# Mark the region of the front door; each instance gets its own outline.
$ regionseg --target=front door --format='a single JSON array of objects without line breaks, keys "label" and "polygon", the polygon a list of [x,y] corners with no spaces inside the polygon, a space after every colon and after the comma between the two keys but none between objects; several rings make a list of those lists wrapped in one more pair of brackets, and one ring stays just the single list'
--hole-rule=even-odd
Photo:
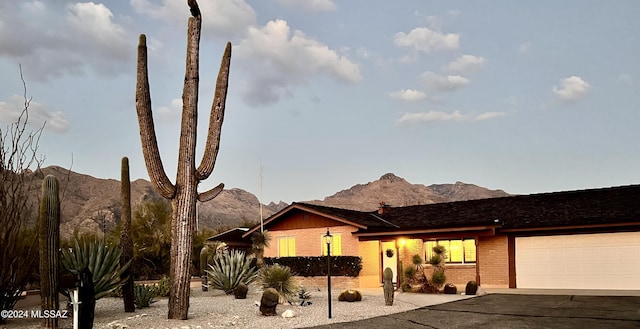
[{"label": "front door", "polygon": [[396,241],[389,241],[387,242],[381,242],[382,266],[381,273],[384,273],[384,269],[388,267],[393,271],[393,280],[394,286],[397,282],[397,268],[398,262],[397,264],[398,257],[396,247]]}]

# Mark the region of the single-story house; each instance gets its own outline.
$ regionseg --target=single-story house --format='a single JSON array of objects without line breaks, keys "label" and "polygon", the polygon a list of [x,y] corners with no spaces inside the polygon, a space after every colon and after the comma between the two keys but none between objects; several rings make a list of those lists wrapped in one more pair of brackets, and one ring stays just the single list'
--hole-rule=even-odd
[{"label": "single-story house", "polygon": [[[403,265],[412,264],[412,256],[418,254],[425,260],[430,258],[432,247],[437,244],[444,245],[448,255],[446,270],[447,281],[460,286],[473,279],[485,287],[505,288],[640,289],[640,185],[514,196],[466,201],[399,207],[382,206],[376,211],[364,212],[303,203],[294,203],[265,220],[263,226],[272,234],[272,243],[265,251],[265,257],[302,256],[315,256],[327,254],[323,238],[328,228],[333,236],[331,254],[358,256],[362,257],[363,267],[357,282],[358,287],[379,287],[382,282],[382,273],[385,267],[393,268],[396,278],[400,261]],[[255,231],[261,229],[259,225],[245,232],[242,236],[245,240]]]}]

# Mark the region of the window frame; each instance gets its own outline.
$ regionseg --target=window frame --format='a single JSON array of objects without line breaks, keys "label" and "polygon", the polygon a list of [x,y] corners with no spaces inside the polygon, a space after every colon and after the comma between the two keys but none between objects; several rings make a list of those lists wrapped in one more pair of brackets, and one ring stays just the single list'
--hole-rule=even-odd
[{"label": "window frame", "polygon": [[[278,239],[278,257],[295,257],[296,255],[297,250],[296,243],[296,236],[294,235],[289,235],[285,236],[279,236]],[[286,239],[287,250],[287,255],[285,256],[282,255],[281,240],[284,240],[282,239]],[[291,255],[291,246],[290,241],[293,241],[293,255]]]},{"label": "window frame", "polygon": [[[424,242],[424,252],[425,262],[427,262],[433,254],[433,252],[429,246],[428,248],[428,244],[435,242],[436,245],[444,245],[447,250],[447,256],[445,260],[445,264],[450,265],[475,265],[477,262],[477,253],[476,238],[461,238],[459,239],[439,239],[429,240]],[[452,240],[453,241],[459,241],[462,249],[461,254],[461,261],[451,261],[450,250]],[[467,249],[465,246],[465,241],[473,241],[473,261],[467,261],[470,255],[467,255]],[[440,243],[445,242],[447,243]]]}]

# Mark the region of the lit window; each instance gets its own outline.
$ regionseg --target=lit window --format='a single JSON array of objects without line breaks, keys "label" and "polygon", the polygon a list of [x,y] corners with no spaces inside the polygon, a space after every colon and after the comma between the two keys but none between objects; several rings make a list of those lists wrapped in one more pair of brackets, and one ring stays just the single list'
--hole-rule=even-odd
[{"label": "lit window", "polygon": [[[340,233],[332,233],[331,254],[333,256],[342,256],[341,235]],[[322,234],[320,238],[321,244],[321,254],[322,256],[326,256],[327,246],[326,248],[326,243],[324,237],[325,234]]]},{"label": "lit window", "polygon": [[427,241],[424,243],[425,249],[425,260],[427,261],[436,254],[432,251],[434,246],[439,245],[446,248],[446,263],[455,263],[459,264],[474,263],[476,262],[476,248],[474,239],[464,239],[460,240],[445,240]]},{"label": "lit window", "polygon": [[278,256],[281,257],[292,257],[296,255],[296,244],[295,237],[279,237],[278,240]]}]

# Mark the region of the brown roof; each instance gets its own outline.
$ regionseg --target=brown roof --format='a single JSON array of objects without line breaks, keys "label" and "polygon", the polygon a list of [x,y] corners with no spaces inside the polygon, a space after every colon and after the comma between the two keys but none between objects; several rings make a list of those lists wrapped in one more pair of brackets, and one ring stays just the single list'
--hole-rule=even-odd
[{"label": "brown roof", "polygon": [[[523,229],[631,223],[640,223],[640,185],[628,186],[515,196],[404,207],[395,207],[385,208],[381,217],[399,226],[399,230],[436,229],[438,228],[492,226],[502,229]],[[369,227],[365,232],[388,231],[386,227]]]},{"label": "brown roof", "polygon": [[[329,207],[304,203],[295,203],[265,220],[265,224],[278,219],[281,215],[290,211],[311,211],[341,221],[353,224],[359,228],[357,233],[383,233],[454,229],[458,230],[463,229],[475,230],[485,228],[504,230],[522,230],[611,225],[633,225],[640,226],[640,184],[616,187],[537,194],[444,203],[399,207],[385,207],[382,214]],[[252,232],[254,228],[244,235]]]}]

